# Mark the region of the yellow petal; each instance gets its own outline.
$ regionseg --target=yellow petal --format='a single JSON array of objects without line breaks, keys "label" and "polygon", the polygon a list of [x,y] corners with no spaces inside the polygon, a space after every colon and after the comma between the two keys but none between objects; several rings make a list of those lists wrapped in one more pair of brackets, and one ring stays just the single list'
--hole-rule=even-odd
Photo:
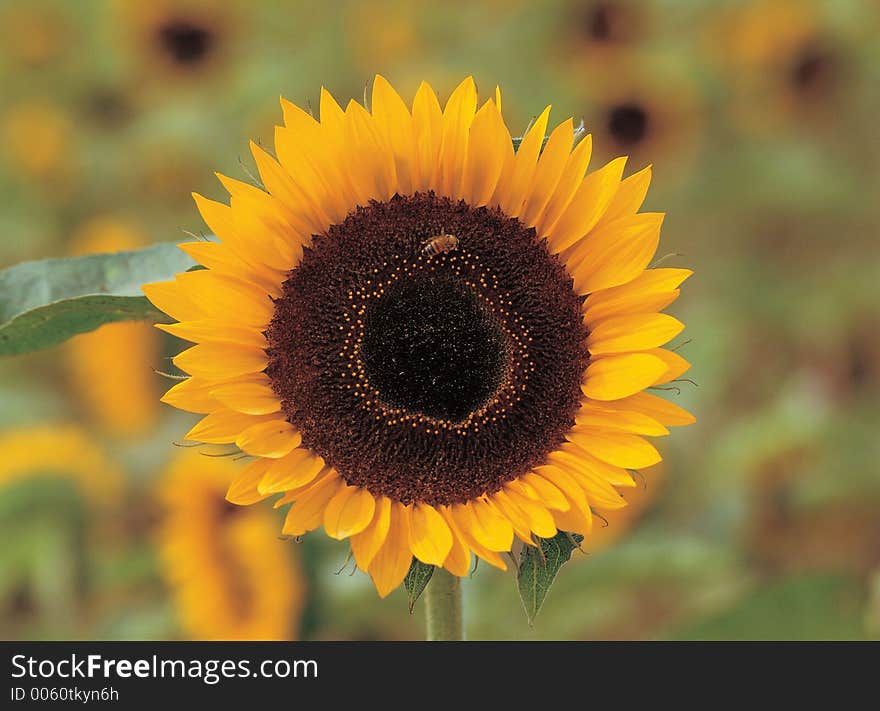
[{"label": "yellow petal", "polygon": [[538,160],[534,175],[519,216],[524,225],[533,226],[544,210],[554,193],[569,159],[573,142],[573,120],[568,119],[553,130]]},{"label": "yellow petal", "polygon": [[527,518],[522,512],[503,491],[498,491],[491,495],[490,500],[492,506],[500,514],[511,523],[515,534],[520,540],[530,545],[534,545],[534,538]]},{"label": "yellow petal", "polygon": [[525,495],[529,496],[544,504],[547,508],[552,510],[567,511],[571,504],[562,491],[548,480],[532,472],[528,472],[516,480],[509,482],[508,486],[518,490]]},{"label": "yellow petal", "polygon": [[492,101],[488,101],[477,113],[471,126],[468,142],[468,149],[461,186],[460,197],[475,207],[486,205],[495,191],[501,172],[509,155],[513,153],[511,137],[499,112]]},{"label": "yellow petal", "polygon": [[206,414],[219,409],[219,403],[209,394],[214,385],[211,381],[204,381],[194,378],[188,378],[181,381],[168,390],[159,400],[176,408],[189,412]]},{"label": "yellow petal", "polygon": [[186,440],[215,444],[231,443],[235,441],[239,434],[244,430],[265,418],[243,414],[225,409],[220,409],[206,416],[185,435]]},{"label": "yellow petal", "polygon": [[316,480],[325,466],[324,460],[307,448],[296,448],[284,457],[266,460],[270,463],[263,478],[258,484],[258,490],[262,493],[275,493],[300,488]]},{"label": "yellow petal", "polygon": [[654,419],[639,412],[625,411],[602,407],[603,403],[591,401],[586,401],[576,415],[576,424],[573,430],[584,431],[595,429],[600,429],[652,436],[663,436],[669,434],[668,429]]},{"label": "yellow petal", "polygon": [[[444,568],[454,575],[461,577],[468,575],[471,565],[471,560],[470,551],[467,545],[457,533],[450,527],[452,535],[452,545],[448,554],[443,564]],[[444,520],[449,521],[444,516]]]},{"label": "yellow petal", "polygon": [[171,324],[157,324],[157,328],[179,338],[198,343],[210,342],[219,343],[231,343],[254,348],[264,349],[267,345],[265,337],[259,329],[242,326],[233,326],[221,319],[203,319],[194,321],[187,321]]},{"label": "yellow petal", "polygon": [[345,116],[344,133],[345,152],[351,158],[347,168],[360,205],[365,204],[371,199],[386,201],[397,191],[397,181],[396,170],[392,154],[375,127],[373,118],[358,102],[352,101],[348,105]]},{"label": "yellow petal", "polygon": [[[512,161],[511,166],[504,180],[499,183],[494,203],[498,205],[505,214],[514,217],[519,216],[535,176],[539,156],[543,145],[551,107],[547,106],[524,136]],[[511,142],[508,138],[507,145],[512,146]]]},{"label": "yellow petal", "polygon": [[281,401],[272,389],[268,376],[264,374],[258,374],[253,376],[236,380],[232,382],[218,385],[211,391],[211,396],[232,410],[249,414],[271,414],[281,411]]},{"label": "yellow petal", "polygon": [[205,314],[188,296],[184,294],[176,281],[167,281],[144,284],[142,290],[148,299],[156,308],[177,320],[195,320],[204,318]]},{"label": "yellow petal", "polygon": [[425,82],[421,82],[414,99],[412,112],[417,154],[417,162],[418,170],[413,173],[413,190],[428,190],[434,183],[434,177],[437,170],[438,159],[443,130],[443,114],[434,90]]},{"label": "yellow petal", "polygon": [[278,298],[281,292],[281,284],[284,278],[283,273],[263,265],[244,261],[227,245],[215,242],[200,241],[177,244],[179,248],[199,263],[211,270],[227,275],[239,277],[264,289],[266,293]]},{"label": "yellow petal", "polygon": [[385,597],[402,583],[408,571],[412,561],[412,556],[408,543],[408,534],[402,505],[394,501],[391,508],[389,529],[387,536],[371,562],[368,571],[374,582],[380,597]]},{"label": "yellow petal", "polygon": [[691,364],[676,352],[661,348],[654,348],[646,352],[663,360],[667,367],[666,372],[653,384],[655,385],[669,382],[678,378],[691,368]]},{"label": "yellow petal", "polygon": [[[534,224],[530,221],[525,224],[535,226],[539,236],[545,236],[556,223],[568,207],[581,184],[591,156],[592,146],[592,137],[587,135],[573,150],[568,157],[564,168],[559,176],[552,195],[541,213],[535,217]],[[537,172],[541,173],[541,164]]]},{"label": "yellow petal", "polygon": [[242,432],[236,439],[236,443],[240,449],[252,455],[276,459],[283,457],[299,446],[302,437],[291,424],[283,419],[270,419],[254,425]]},{"label": "yellow petal", "polygon": [[297,536],[301,535],[316,528],[321,525],[325,507],[343,484],[337,475],[332,475],[323,478],[301,495],[291,507],[286,517],[282,530],[283,535]]},{"label": "yellow petal", "polygon": [[441,507],[440,511],[449,526],[454,538],[459,540],[470,550],[477,556],[491,565],[505,571],[507,566],[504,560],[497,552],[489,550],[480,544],[472,534],[471,530],[465,530],[459,526],[452,512],[452,507]]},{"label": "yellow petal", "polygon": [[555,510],[551,512],[558,530],[588,536],[592,529],[592,513],[589,507],[582,509],[576,505],[572,505],[570,509],[563,512]]},{"label": "yellow petal", "polygon": [[631,281],[625,284],[596,292],[588,297],[583,308],[584,316],[588,323],[612,316],[630,313],[646,313],[660,311],[678,296],[678,286],[694,272],[687,269],[664,269],[645,270]]},{"label": "yellow petal", "polygon": [[341,107],[326,88],[322,86],[320,94],[320,101],[319,108],[321,124],[326,127],[334,129],[341,132],[344,118],[344,113]]},{"label": "yellow petal", "polygon": [[494,496],[504,494],[522,513],[528,523],[529,528],[537,535],[542,538],[550,538],[556,535],[557,531],[551,515],[546,507],[519,492],[516,488],[508,485]]},{"label": "yellow petal", "polygon": [[470,533],[479,544],[492,551],[509,551],[512,545],[514,532],[511,523],[505,519],[487,504],[482,501],[475,500],[462,504],[454,504],[451,509],[460,530]]},{"label": "yellow petal", "polygon": [[267,367],[267,357],[265,351],[259,348],[246,347],[238,344],[226,343],[202,343],[185,350],[171,360],[177,367],[191,375],[207,379],[222,380],[259,372]]},{"label": "yellow petal", "polygon": [[447,523],[436,509],[429,505],[421,503],[417,503],[405,509],[408,519],[409,546],[414,556],[422,562],[429,565],[442,565],[453,546],[453,538]]},{"label": "yellow petal", "polygon": [[582,446],[581,442],[586,438],[592,437],[593,431],[586,432],[575,428],[566,435],[572,441],[561,446],[562,450],[575,453],[579,467],[590,471],[612,486],[631,488],[635,486],[635,482],[630,474],[625,468],[604,462],[590,454],[587,447]]},{"label": "yellow petal", "polygon": [[578,437],[577,442],[578,446],[602,461],[622,468],[637,469],[647,467],[660,462],[662,458],[659,453],[650,443],[640,436],[631,434],[595,430],[588,436]]},{"label": "yellow petal", "polygon": [[575,246],[573,253],[566,259],[566,267],[574,279],[575,289],[579,294],[586,294],[627,283],[637,277],[648,265],[653,257],[659,242],[661,228],[664,217],[663,213],[641,213],[630,219],[617,221],[593,232]]},{"label": "yellow petal", "polygon": [[653,385],[658,377],[666,371],[666,364],[655,356],[643,353],[635,353],[600,358],[592,361],[587,368],[584,382],[581,387],[584,394],[589,398],[602,401],[616,400],[633,394]]},{"label": "yellow petal", "polygon": [[206,314],[208,318],[219,318],[231,323],[254,327],[265,327],[271,319],[274,312],[274,305],[268,294],[252,284],[208,269],[184,273],[177,276],[181,291]]},{"label": "yellow petal", "polygon": [[650,165],[643,169],[623,180],[608,209],[601,219],[600,223],[608,222],[637,213],[645,199],[650,183],[653,169]]},{"label": "yellow petal", "polygon": [[324,529],[330,537],[341,540],[364,530],[372,521],[375,510],[375,500],[370,492],[363,488],[354,486],[342,486],[336,494],[328,503],[324,512]]},{"label": "yellow petal", "polygon": [[568,500],[570,505],[568,509],[564,511],[553,509],[551,513],[558,529],[563,531],[579,533],[583,535],[588,535],[592,528],[592,515],[582,487],[572,476],[558,466],[546,465],[535,468],[535,474],[546,479],[564,493]]},{"label": "yellow petal", "polygon": [[376,74],[373,85],[371,109],[378,129],[393,152],[400,194],[410,194],[413,189],[413,174],[417,170],[416,159],[417,148],[412,117],[404,101],[385,78]]},{"label": "yellow petal", "polygon": [[460,186],[468,147],[469,130],[475,115],[477,103],[476,87],[472,77],[467,77],[451,94],[443,113],[442,136],[440,151],[439,173],[435,186],[440,195],[453,196],[457,194]]},{"label": "yellow petal", "polygon": [[239,222],[246,221],[250,225],[254,224],[245,207],[236,211],[232,207],[216,201],[209,200],[193,192],[193,197],[203,219],[211,231],[242,260],[249,263],[256,262],[279,271],[286,271],[295,266],[277,249],[275,241],[267,237],[264,229],[254,232]]},{"label": "yellow petal", "polygon": [[269,494],[260,492],[257,487],[273,460],[259,458],[248,464],[230,485],[226,495],[226,500],[232,503],[240,505],[249,505],[265,499]]},{"label": "yellow petal", "polygon": [[570,476],[583,491],[591,506],[609,509],[623,508],[627,503],[609,483],[590,468],[590,460],[583,455],[577,453],[583,451],[570,443],[563,445],[564,449],[554,451],[548,457],[548,461],[562,469]]},{"label": "yellow petal", "polygon": [[351,549],[358,567],[363,571],[367,571],[377,552],[386,539],[390,525],[391,500],[383,496],[377,498],[373,518],[369,526],[359,533],[352,536],[350,540]]},{"label": "yellow petal", "polygon": [[620,184],[620,180],[626,160],[625,158],[617,158],[601,168],[586,176],[572,199],[567,209],[554,226],[542,228],[541,234],[548,236],[550,250],[555,253],[561,252],[579,241],[591,231],[610,204]]},{"label": "yellow petal", "polygon": [[653,314],[637,314],[612,317],[591,325],[587,346],[592,356],[647,350],[664,344],[679,334],[684,328],[684,324],[668,314],[657,313]]},{"label": "yellow petal", "polygon": [[631,410],[648,416],[667,426],[685,426],[693,423],[697,420],[693,415],[680,407],[660,397],[644,392],[639,392],[627,397],[613,402],[605,403],[607,406],[622,410]]}]

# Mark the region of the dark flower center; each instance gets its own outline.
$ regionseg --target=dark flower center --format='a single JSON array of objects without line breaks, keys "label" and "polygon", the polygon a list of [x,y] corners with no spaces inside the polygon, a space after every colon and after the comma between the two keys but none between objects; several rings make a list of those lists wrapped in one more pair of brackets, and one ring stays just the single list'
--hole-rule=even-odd
[{"label": "dark flower center", "polygon": [[201,61],[211,50],[215,39],[213,33],[207,28],[185,19],[174,19],[164,23],[159,27],[157,35],[161,45],[174,61],[182,65],[192,65]]},{"label": "dark flower center", "polygon": [[649,127],[649,117],[645,109],[635,102],[628,102],[611,107],[608,116],[608,130],[612,137],[620,144],[630,146],[637,144],[646,137]]},{"label": "dark flower center", "polygon": [[836,61],[832,53],[826,48],[815,42],[811,42],[803,48],[790,67],[789,80],[795,92],[805,95],[821,94],[829,90],[833,83],[835,76]]},{"label": "dark flower center", "polygon": [[391,406],[450,421],[460,421],[491,398],[501,382],[507,359],[507,344],[501,329],[490,312],[482,305],[476,293],[449,277],[438,277],[428,272],[420,277],[398,282],[366,311],[362,357],[366,378]]},{"label": "dark flower center", "polygon": [[[570,277],[532,230],[500,212],[421,193],[357,208],[343,222],[314,237],[300,264],[289,273],[268,331],[269,376],[288,420],[302,433],[303,444],[320,454],[348,483],[405,503],[451,504],[497,491],[504,483],[531,470],[562,442],[580,402],[580,381],[588,360],[581,311],[582,299],[573,292]],[[455,240],[438,249],[438,235],[451,235]]]},{"label": "dark flower center", "polygon": [[605,0],[591,3],[582,12],[581,28],[586,38],[598,43],[621,43],[630,41],[634,37],[633,17],[632,9],[620,0]]}]

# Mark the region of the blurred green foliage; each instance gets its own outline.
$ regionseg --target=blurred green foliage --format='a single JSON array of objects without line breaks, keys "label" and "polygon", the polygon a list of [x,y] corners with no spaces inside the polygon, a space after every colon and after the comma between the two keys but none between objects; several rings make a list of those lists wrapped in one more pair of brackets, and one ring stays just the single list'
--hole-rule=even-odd
[{"label": "blurred green foliage", "polygon": [[[699,422],[661,443],[666,462],[653,502],[618,540],[564,566],[533,628],[525,622],[513,577],[483,565],[465,586],[466,623],[472,639],[573,639],[860,638],[877,634],[880,521],[880,407],[880,307],[877,299],[880,165],[876,120],[880,107],[880,8],[858,0],[703,2],[696,0],[497,0],[439,3],[395,1],[307,3],[86,0],[0,0],[0,268],[28,259],[70,255],[97,217],[158,243],[205,231],[188,193],[225,197],[211,171],[246,176],[249,138],[271,147],[279,95],[314,106],[323,83],[341,100],[361,96],[374,73],[381,72],[409,97],[424,78],[445,94],[466,74],[474,74],[484,95],[501,85],[508,125],[517,133],[549,102],[556,120],[584,117],[600,158],[629,153],[628,173],[653,162],[655,175],[646,209],[667,211],[661,253],[696,271],[672,311],[689,326],[683,353],[694,365],[676,401],[696,413]],[[0,361],[0,435],[9,438],[33,425],[74,423],[125,473],[123,500],[94,511],[80,491],[35,463],[29,477],[4,480],[12,456],[0,450],[0,612],[2,638],[186,638],[153,542],[163,516],[155,484],[191,417],[157,405],[155,422],[141,432],[111,432],[83,392],[99,386],[124,403],[129,383],[83,383],[70,368],[70,343],[44,352]],[[345,572],[346,545],[310,534],[296,552],[308,580],[308,602],[300,627],[302,637],[321,639],[396,639],[422,636],[422,610],[409,615],[404,589],[380,602],[366,576]],[[153,374],[180,345],[163,340],[155,356],[115,352],[159,396],[166,384]]]}]

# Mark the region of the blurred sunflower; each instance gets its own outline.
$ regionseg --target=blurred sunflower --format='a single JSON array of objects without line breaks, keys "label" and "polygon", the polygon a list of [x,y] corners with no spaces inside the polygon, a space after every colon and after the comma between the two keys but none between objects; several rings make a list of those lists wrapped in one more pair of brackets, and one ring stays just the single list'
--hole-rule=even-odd
[{"label": "blurred sunflower", "polygon": [[[151,369],[159,354],[161,340],[150,324],[137,322],[122,322],[105,325],[92,332],[72,338],[66,346],[73,384],[78,392],[78,398],[101,427],[115,435],[130,436],[145,432],[155,423],[158,413],[156,402],[156,379]],[[74,235],[71,247],[73,254],[113,252],[135,249],[145,244],[144,235],[135,227],[120,219],[106,216],[93,218],[81,226]]]},{"label": "blurred sunflower", "polygon": [[649,10],[649,3],[626,0],[588,0],[572,3],[568,13],[564,15],[568,21],[567,26],[570,32],[576,33],[583,48],[589,51],[624,47],[636,44],[647,35],[647,27],[650,23]]},{"label": "blurred sunflower", "polygon": [[346,30],[342,35],[360,67],[392,66],[403,62],[412,63],[424,51],[425,43],[420,35],[419,22],[423,16],[424,6],[409,0],[376,0],[370,3],[351,3],[345,15]]},{"label": "blurred sunflower", "polygon": [[0,486],[38,476],[55,476],[71,480],[82,492],[85,499],[94,505],[103,506],[117,503],[121,494],[123,476],[119,469],[94,442],[94,438],[75,426],[54,424],[10,429],[0,435],[0,451],[4,452],[0,460]]},{"label": "blurred sunflower", "polygon": [[584,99],[587,105],[584,115],[585,124],[595,133],[597,146],[602,146],[602,158],[628,154],[631,166],[640,167],[655,162],[662,164],[664,181],[682,177],[689,173],[699,152],[703,130],[703,111],[696,92],[689,81],[681,75],[655,70],[648,74],[637,73],[632,70],[624,70],[611,76],[596,75],[585,78],[581,86],[586,92]]},{"label": "blurred sunflower", "polygon": [[76,166],[72,156],[71,142],[73,137],[72,127],[68,116],[60,106],[42,101],[26,101],[10,107],[2,116],[2,145],[6,164],[27,178],[38,180],[54,186],[66,185],[72,177]]},{"label": "blurred sunflower", "polygon": [[160,0],[148,3],[137,3],[124,0],[117,2],[117,13],[135,48],[139,50],[143,74],[165,78],[204,78],[205,74],[220,67],[229,54],[236,24],[233,4],[216,0]]},{"label": "blurred sunflower", "polygon": [[847,76],[846,46],[825,14],[825,6],[802,0],[753,0],[718,15],[717,22],[710,25],[707,39],[708,53],[724,71],[731,92],[733,112],[742,128],[758,130],[776,130],[780,123],[833,117]]},{"label": "blurred sunflower", "polygon": [[295,638],[305,596],[305,582],[287,547],[277,538],[277,521],[270,511],[254,507],[245,509],[225,502],[224,495],[230,479],[238,474],[237,466],[228,460],[208,457],[192,451],[184,451],[170,463],[160,483],[160,497],[165,510],[158,538],[164,576],[173,587],[181,624],[189,635],[203,640],[275,640]]},{"label": "blurred sunflower", "polygon": [[69,22],[57,9],[42,7],[35,3],[10,3],[0,11],[0,44],[4,58],[12,64],[30,67],[42,66],[51,62],[67,51],[71,43]]},{"label": "blurred sunflower", "polygon": [[501,569],[516,536],[529,545],[560,530],[590,534],[593,508],[614,510],[626,504],[616,488],[635,486],[629,470],[654,465],[661,456],[642,436],[665,436],[668,426],[692,423],[689,413],[644,390],[678,377],[688,363],[662,345],[680,333],[684,325],[660,311],[675,299],[689,269],[647,269],[658,243],[663,214],[638,212],[650,182],[649,168],[622,180],[625,159],[617,159],[585,176],[593,145],[589,137],[576,144],[571,118],[553,129],[542,152],[550,107],[540,114],[515,153],[500,111],[500,92],[479,107],[473,79],[462,81],[442,109],[433,90],[423,82],[410,110],[385,79],[375,78],[371,112],[352,100],[343,111],[326,90],[321,93],[320,119],[283,100],[285,126],[276,129],[277,160],[255,145],[251,146],[265,190],[222,176],[231,206],[195,196],[202,215],[221,242],[187,243],[180,247],[207,268],[143,287],[153,304],[181,322],[160,328],[198,344],[175,357],[175,364],[192,376],[169,390],[163,401],[206,416],[186,436],[193,441],[234,444],[256,458],[232,483],[227,498],[246,505],[280,492],[290,507],[282,532],[296,537],[322,525],[332,538],[349,539],[357,565],[371,575],[382,597],[401,583],[414,557],[463,577],[469,572],[471,552]]}]

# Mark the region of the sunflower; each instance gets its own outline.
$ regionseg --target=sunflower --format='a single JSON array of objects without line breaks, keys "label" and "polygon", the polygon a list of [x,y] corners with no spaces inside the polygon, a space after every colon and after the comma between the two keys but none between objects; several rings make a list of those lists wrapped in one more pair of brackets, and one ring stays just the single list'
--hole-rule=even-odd
[{"label": "sunflower", "polygon": [[173,588],[176,605],[183,628],[193,638],[209,640],[269,640],[294,638],[305,597],[305,584],[299,569],[289,555],[289,549],[277,539],[277,522],[271,512],[257,508],[241,508],[228,503],[224,498],[229,479],[236,474],[237,466],[228,460],[207,457],[191,451],[184,451],[170,463],[161,481],[160,497],[165,508],[159,535],[159,550],[164,575]]},{"label": "sunflower", "polygon": [[238,8],[230,2],[185,0],[159,0],[158,2],[142,3],[118,2],[116,10],[125,35],[130,36],[132,46],[141,51],[144,74],[158,74],[163,78],[202,78],[212,70],[218,68],[229,53],[237,20]]},{"label": "sunflower", "polygon": [[195,196],[202,215],[220,241],[182,244],[182,249],[207,268],[143,287],[151,302],[180,322],[159,327],[196,344],[173,359],[189,376],[164,396],[164,402],[205,416],[185,437],[196,442],[235,444],[254,459],[233,481],[226,498],[246,505],[279,493],[289,508],[282,533],[295,537],[322,526],[333,539],[349,539],[356,565],[369,573],[382,597],[400,584],[414,558],[462,577],[469,572],[472,554],[501,569],[516,537],[529,546],[560,531],[590,534],[593,509],[616,509],[626,504],[617,489],[635,486],[629,470],[656,464],[661,456],[644,437],[666,435],[668,426],[693,422],[691,415],[644,389],[678,378],[689,364],[663,345],[682,331],[683,323],[659,312],[676,298],[689,269],[647,269],[658,243],[663,214],[637,212],[648,188],[650,168],[622,180],[625,159],[619,158],[585,175],[591,152],[591,138],[576,142],[571,118],[546,134],[550,107],[543,111],[515,151],[500,110],[500,92],[479,106],[474,81],[466,78],[442,107],[429,85],[421,84],[410,109],[383,77],[375,77],[370,111],[352,100],[344,110],[326,90],[321,92],[320,119],[283,100],[284,125],[276,130],[276,158],[251,145],[264,189],[221,176],[232,198],[230,206]]},{"label": "sunflower", "polygon": [[0,118],[0,136],[5,159],[11,168],[25,177],[49,184],[55,185],[68,183],[75,172],[75,165],[71,165],[72,124],[64,109],[57,105],[41,101],[29,100],[10,107]]},{"label": "sunflower", "polygon": [[844,35],[848,33],[824,4],[799,0],[753,0],[718,15],[718,22],[708,28],[706,40],[709,52],[725,73],[731,93],[733,113],[741,126],[754,131],[778,130],[781,124],[795,120],[800,124],[806,121],[836,121],[843,91],[849,80],[852,61]]},{"label": "sunflower", "polygon": [[631,63],[622,62],[620,71],[612,77],[584,74],[580,87],[584,89],[585,120],[594,130],[598,153],[607,158],[622,154],[628,155],[630,166],[641,167],[656,161],[662,163],[664,180],[684,177],[689,173],[699,153],[703,131],[703,110],[696,91],[690,80],[679,72],[653,67],[648,74]]},{"label": "sunflower", "polygon": [[631,47],[645,39],[650,22],[651,8],[649,3],[626,0],[590,0],[571,3],[571,7],[563,15],[566,19],[568,33],[575,37],[582,50],[590,54]]}]

